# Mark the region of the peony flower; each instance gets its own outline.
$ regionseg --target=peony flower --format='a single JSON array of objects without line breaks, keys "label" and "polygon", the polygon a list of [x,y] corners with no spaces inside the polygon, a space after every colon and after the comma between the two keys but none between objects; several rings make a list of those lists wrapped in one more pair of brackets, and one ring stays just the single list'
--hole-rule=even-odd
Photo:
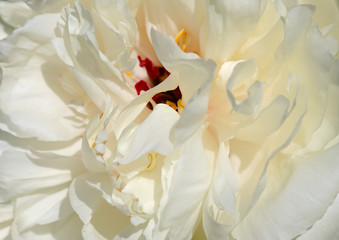
[{"label": "peony flower", "polygon": [[[338,189],[339,119],[338,4],[334,1],[286,1],[282,0],[220,1],[209,0],[183,1],[146,0],[142,1],[107,0],[83,1],[36,1],[0,2],[3,25],[16,29],[3,31],[4,39],[0,42],[1,76],[0,95],[1,118],[0,193],[0,235],[2,239],[237,239],[336,239],[338,235]],[[24,13],[18,17],[18,8]]]}]

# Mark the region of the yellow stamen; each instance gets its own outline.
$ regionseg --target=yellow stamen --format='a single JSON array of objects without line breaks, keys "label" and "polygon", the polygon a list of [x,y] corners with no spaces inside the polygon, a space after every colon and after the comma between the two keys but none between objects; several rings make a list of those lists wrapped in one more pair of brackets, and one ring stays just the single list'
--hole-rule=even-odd
[{"label": "yellow stamen", "polygon": [[194,53],[200,56],[200,55],[197,51],[193,51],[193,53]]},{"label": "yellow stamen", "polygon": [[158,153],[154,154],[154,157],[152,153],[149,153],[148,156],[149,163],[145,170],[146,171],[151,171],[155,169],[156,167]]},{"label": "yellow stamen", "polygon": [[171,101],[167,100],[166,103],[168,105],[174,109],[176,112],[177,108],[177,105]]},{"label": "yellow stamen", "polygon": [[[187,31],[186,33],[185,29],[183,29],[176,35],[175,40],[175,41],[179,46],[182,50],[186,52],[187,50],[187,43],[186,45],[187,37]],[[181,38],[181,42],[180,40]]]},{"label": "yellow stamen", "polygon": [[186,33],[185,30],[186,29],[182,29],[176,36],[175,39],[175,41],[178,45],[179,43],[180,37]]},{"label": "yellow stamen", "polygon": [[99,118],[100,120],[103,116],[103,113],[102,112]]},{"label": "yellow stamen", "polygon": [[184,109],[184,104],[183,106],[182,101],[180,98],[177,102],[177,105],[179,109]]},{"label": "yellow stamen", "polygon": [[132,78],[132,74],[130,72],[126,71],[122,72],[124,73],[130,77]]}]

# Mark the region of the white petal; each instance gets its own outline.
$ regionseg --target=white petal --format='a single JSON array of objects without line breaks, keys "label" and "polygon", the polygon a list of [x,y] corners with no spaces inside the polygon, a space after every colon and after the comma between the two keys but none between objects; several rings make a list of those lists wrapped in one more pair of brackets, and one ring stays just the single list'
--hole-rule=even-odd
[{"label": "white petal", "polygon": [[203,134],[203,129],[199,129],[186,143],[185,148],[177,163],[172,182],[168,184],[170,187],[167,201],[161,213],[159,220],[160,229],[170,228],[168,238],[179,239],[188,239],[192,237],[194,228],[197,224],[197,218],[199,214],[203,199],[208,189],[211,180],[212,172],[210,159],[211,161],[214,157],[207,154],[204,148],[204,144],[214,142],[210,136]]},{"label": "white petal", "polygon": [[62,7],[68,4],[70,2],[67,0],[61,0],[57,1],[49,0],[24,0],[25,3],[32,9],[37,12],[56,12],[60,11]]},{"label": "white petal", "polygon": [[216,67],[214,62],[210,60],[204,60],[193,53],[184,53],[177,45],[172,37],[167,36],[162,33],[152,29],[151,33],[153,46],[156,52],[157,56],[164,67],[172,74],[177,75],[178,80],[180,89],[182,94],[182,100],[185,105],[188,102],[196,91],[201,87],[204,82],[208,80],[212,81],[214,77],[215,69]]},{"label": "white petal", "polygon": [[[65,67],[58,59],[53,57],[54,51],[49,43],[50,39],[53,35],[53,30],[56,24],[58,15],[41,15],[29,21],[24,27],[17,30],[8,38],[0,42],[0,56],[3,60],[3,76],[0,91],[0,103],[2,111],[9,116],[10,120],[7,124],[12,131],[17,135],[25,137],[36,137],[42,140],[68,140],[74,138],[79,135],[82,130],[75,125],[80,123],[67,118],[75,114],[68,106],[73,100],[73,97],[63,89],[59,83],[59,76],[68,71]],[[36,25],[39,25],[41,31],[37,31]]]},{"label": "white petal", "polygon": [[2,20],[6,23],[15,28],[23,26],[27,20],[31,18],[35,15],[34,13],[24,2],[20,1],[1,1],[0,4],[0,15]]},{"label": "white petal", "polygon": [[144,155],[154,151],[158,153],[166,156],[170,154],[173,149],[173,145],[170,141],[169,137],[170,131],[175,122],[179,119],[178,113],[169,106],[165,104],[157,104],[153,111],[143,123],[137,128],[128,141],[129,142],[124,143],[120,141],[118,143],[118,151],[125,156],[121,159],[119,159],[119,163],[126,164],[136,160],[140,157]]},{"label": "white petal", "polygon": [[[303,34],[311,22],[311,18],[314,12],[314,7],[309,5],[302,5],[300,6],[296,6],[291,9],[288,13],[285,19],[285,29],[284,40],[278,50],[277,55],[278,59],[283,60],[284,58],[288,58],[295,48],[302,37]],[[298,22],[298,24],[294,23]]]},{"label": "white petal", "polygon": [[217,222],[216,219],[219,218],[219,214],[218,210],[214,211],[216,207],[211,204],[213,204],[212,195],[208,193],[207,199],[206,197],[205,204],[203,210],[203,223],[204,229],[207,239],[212,240],[224,239],[228,240],[228,235],[232,228],[232,226],[228,226],[224,224],[220,223]]},{"label": "white petal", "polygon": [[31,227],[38,225],[43,225],[59,221],[62,221],[69,216],[74,213],[70,205],[68,198],[68,190],[67,186],[63,186],[58,188],[43,190],[38,193],[34,194],[28,196],[20,197],[16,200],[15,212],[15,220],[18,227],[18,231],[21,232],[26,230]]},{"label": "white petal", "polygon": [[[91,119],[87,126],[82,142],[82,146],[81,150],[82,156],[82,160],[86,168],[91,172],[106,172],[107,170],[105,162],[98,161],[96,157],[96,152],[92,148],[96,146],[96,142],[97,136],[100,132],[105,131],[106,125],[110,121],[116,110],[116,108],[113,110],[109,98],[106,98],[106,107],[101,116],[97,115]],[[98,149],[101,150],[103,149]]]},{"label": "white petal", "polygon": [[271,104],[261,112],[257,119],[251,124],[240,129],[237,133],[236,138],[244,140],[251,141],[260,139],[264,138],[268,136],[275,131],[278,130],[288,115],[287,112],[289,106],[289,102],[286,97],[281,96],[277,96]]},{"label": "white petal", "polygon": [[213,190],[214,194],[213,196],[218,207],[222,208],[228,212],[228,214],[233,215],[235,210],[235,196],[238,190],[239,190],[239,186],[235,178],[234,173],[232,167],[228,158],[228,149],[225,149],[224,144],[220,144],[217,162],[212,185]]},{"label": "white petal", "polygon": [[209,94],[211,89],[216,67],[215,63],[210,60],[206,61],[191,53],[186,53],[182,52],[173,39],[153,29],[151,33],[155,50],[161,63],[171,72],[170,79],[174,76],[179,82],[179,86],[182,93],[185,108],[179,121],[175,128],[173,137],[176,144],[180,145],[193,134],[202,126],[205,115],[207,111]]},{"label": "white petal", "polygon": [[23,232],[19,232],[18,229],[17,223],[15,220],[11,226],[11,235],[12,239],[16,239],[20,240],[25,239],[35,239],[39,240],[54,239],[67,239],[70,235],[74,239],[81,239],[81,223],[78,217],[74,213],[74,215],[63,220],[53,224],[43,225],[37,225]]},{"label": "white petal", "polygon": [[[291,239],[303,233],[325,214],[328,207],[332,204],[338,193],[339,189],[339,175],[337,174],[338,164],[339,144],[334,147],[326,151],[309,156],[287,159],[281,158],[274,162],[268,170],[268,184],[261,198],[252,209],[247,217],[237,226],[233,232],[233,237],[241,239]],[[285,231],[280,231],[282,225]]]},{"label": "white petal", "polygon": [[306,33],[303,46],[292,58],[292,63],[295,67],[296,71],[301,77],[301,82],[307,89],[307,95],[309,103],[309,107],[305,119],[295,140],[300,146],[305,146],[309,141],[312,135],[319,127],[324,117],[325,111],[327,106],[328,98],[329,85],[331,78],[330,74],[332,62],[332,58],[326,39],[321,34],[315,23],[313,23]]},{"label": "white petal", "polygon": [[213,59],[218,63],[219,63],[231,58],[234,53],[239,47],[239,46],[245,42],[255,27],[263,11],[267,1],[255,0],[256,1],[250,0],[240,2],[235,0],[217,1],[213,0],[206,3],[207,15],[206,21],[202,26],[200,32],[200,39],[202,55],[207,59],[209,58]]},{"label": "white petal", "polygon": [[13,204],[0,204],[0,238],[3,239],[8,239],[11,230],[10,227],[14,217],[14,210],[13,212],[14,207]]},{"label": "white petal", "polygon": [[174,139],[176,146],[180,146],[185,143],[185,141],[198,131],[200,127],[204,124],[204,118],[206,114],[208,108],[208,104],[209,96],[213,79],[211,78],[206,80],[186,105],[184,110],[182,113],[181,117],[175,127],[173,134]]},{"label": "white petal", "polygon": [[230,140],[230,160],[235,163],[239,160],[242,162],[238,169],[236,175],[241,187],[241,190],[237,198],[239,206],[240,215],[245,216],[250,208],[258,199],[266,184],[266,170],[270,162],[275,156],[278,153],[288,146],[295,136],[301,124],[307,110],[307,102],[305,90],[301,89],[300,93],[296,101],[296,105],[293,109],[288,118],[284,122],[279,129],[268,137],[260,141],[256,141],[250,142],[234,140]]},{"label": "white petal", "polygon": [[236,194],[239,190],[239,185],[236,179],[228,157],[228,150],[222,142],[219,147],[219,151],[212,184],[204,206],[203,219],[203,224],[207,238],[210,239],[227,239],[230,231],[237,219],[236,208]]},{"label": "white petal", "polygon": [[339,230],[338,226],[339,218],[339,193],[333,202],[328,208],[322,218],[320,219],[312,225],[313,226],[298,238],[298,240],[311,240],[322,239],[326,240],[337,239],[339,236]]},{"label": "white petal", "polygon": [[83,231],[83,237],[86,239],[92,239],[95,235],[95,238],[108,238],[112,239],[114,235],[123,229],[129,222],[129,218],[125,216],[114,207],[107,202],[109,199],[110,192],[113,189],[108,187],[111,185],[110,180],[107,176],[98,174],[87,174],[76,178],[72,183],[70,187],[70,201],[73,208],[77,213],[84,224]]},{"label": "white petal", "polygon": [[166,80],[156,86],[152,88],[140,95],[132,101],[122,110],[117,119],[115,123],[115,132],[117,137],[120,137],[123,130],[131,124],[142,111],[155,94],[175,89],[178,85],[176,77],[174,75],[170,75]]},{"label": "white petal", "polygon": [[0,183],[1,201],[7,201],[13,198],[39,190],[51,187],[59,186],[72,180],[73,176],[84,170],[78,157],[70,158],[59,156],[50,156],[46,155],[41,159],[30,158],[23,152],[8,151],[3,153],[0,159]]},{"label": "white petal", "polygon": [[337,117],[339,114],[338,101],[339,103],[339,81],[338,83],[339,75],[339,60],[337,60],[332,67],[332,73],[331,77],[333,84],[329,84],[328,101],[327,106],[323,121],[321,125],[317,131],[313,135],[310,142],[307,146],[307,149],[313,151],[318,151],[325,147],[327,144],[339,134],[339,120]]},{"label": "white petal", "polygon": [[[121,73],[108,59],[100,50],[94,32],[94,23],[89,12],[77,1],[73,10],[69,7],[64,9],[61,20],[59,22],[59,28],[61,33],[60,37],[53,39],[52,42],[59,56],[72,70],[84,91],[102,111],[105,107],[105,93],[110,96],[115,103],[124,106],[134,98],[135,94],[129,86],[123,81]],[[125,51],[125,48],[120,50]],[[113,41],[111,44],[115,44]]]},{"label": "white petal", "polygon": [[[134,17],[131,12],[126,1],[122,0],[117,1],[113,3],[103,0],[95,1],[95,7],[98,12],[98,16],[105,22],[107,26],[115,31],[120,33],[128,41],[128,45],[134,45],[136,40],[137,26]],[[114,48],[113,44],[110,48]],[[107,40],[106,40],[109,45],[108,38]],[[102,40],[105,41],[105,39]]]}]

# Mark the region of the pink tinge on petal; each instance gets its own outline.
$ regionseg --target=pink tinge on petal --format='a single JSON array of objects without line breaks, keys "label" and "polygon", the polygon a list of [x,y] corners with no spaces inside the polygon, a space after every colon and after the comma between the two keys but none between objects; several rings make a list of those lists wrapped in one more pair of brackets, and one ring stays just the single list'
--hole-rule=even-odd
[{"label": "pink tinge on petal", "polygon": [[135,88],[137,92],[137,93],[139,96],[141,91],[146,91],[150,89],[150,88],[147,83],[146,81],[142,80],[141,80],[135,84]]}]

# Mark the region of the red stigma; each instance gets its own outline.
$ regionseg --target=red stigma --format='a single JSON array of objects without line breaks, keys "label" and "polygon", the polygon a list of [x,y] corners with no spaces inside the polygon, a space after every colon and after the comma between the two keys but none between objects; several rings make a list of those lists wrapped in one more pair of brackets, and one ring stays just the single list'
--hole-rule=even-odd
[{"label": "red stigma", "polygon": [[142,80],[141,80],[135,84],[135,88],[137,92],[137,93],[139,96],[141,91],[146,91],[150,89],[146,81]]},{"label": "red stigma", "polygon": [[145,67],[148,74],[151,78],[155,79],[159,77],[159,71],[158,67],[155,67],[150,59],[146,58],[144,59],[146,60],[142,60],[140,56],[138,56],[139,63],[140,67]]},{"label": "red stigma", "polygon": [[[148,58],[143,59],[139,56],[138,55],[139,65],[140,67],[144,67],[146,69],[151,86],[152,87],[156,86],[166,79],[170,74],[164,67],[158,67],[154,66],[153,62]],[[153,101],[157,104],[161,103],[166,104],[170,102],[175,105],[182,96],[181,97],[181,92],[179,87],[176,88],[176,89],[156,94],[152,97]],[[137,92],[139,96],[141,91],[146,91],[150,89],[150,87],[146,81],[142,80],[141,80],[135,84],[135,88]],[[148,101],[147,107],[151,110],[153,110],[153,106],[150,101],[149,103]]]}]

